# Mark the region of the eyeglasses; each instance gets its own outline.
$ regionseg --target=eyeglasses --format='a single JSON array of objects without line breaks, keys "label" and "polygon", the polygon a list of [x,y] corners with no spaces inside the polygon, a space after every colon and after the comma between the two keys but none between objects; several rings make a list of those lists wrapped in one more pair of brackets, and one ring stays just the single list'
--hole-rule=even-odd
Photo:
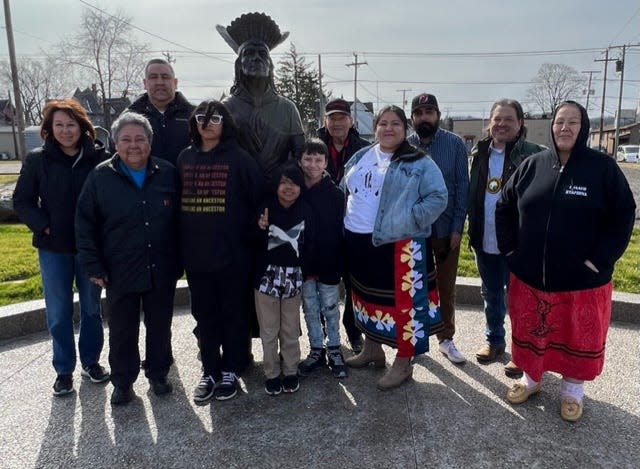
[{"label": "eyeglasses", "polygon": [[[219,125],[222,123],[223,117],[220,115],[215,115],[215,114],[210,116],[209,121],[208,123],[214,125]],[[205,122],[206,115],[202,114],[197,114],[196,116],[195,114],[195,119],[198,124],[204,124]]]}]

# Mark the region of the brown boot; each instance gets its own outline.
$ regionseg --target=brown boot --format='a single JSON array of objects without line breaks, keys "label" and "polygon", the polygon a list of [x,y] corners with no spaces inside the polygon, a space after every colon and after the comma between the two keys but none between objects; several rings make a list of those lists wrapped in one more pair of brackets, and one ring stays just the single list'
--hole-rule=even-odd
[{"label": "brown boot", "polygon": [[411,358],[404,358],[396,357],[392,366],[377,383],[378,390],[388,390],[400,386],[401,384],[412,376],[413,367],[411,363]]},{"label": "brown boot", "polygon": [[365,337],[363,347],[360,353],[345,360],[347,366],[355,368],[362,368],[372,364],[377,368],[385,368],[385,355],[381,344],[372,340],[369,338]]}]

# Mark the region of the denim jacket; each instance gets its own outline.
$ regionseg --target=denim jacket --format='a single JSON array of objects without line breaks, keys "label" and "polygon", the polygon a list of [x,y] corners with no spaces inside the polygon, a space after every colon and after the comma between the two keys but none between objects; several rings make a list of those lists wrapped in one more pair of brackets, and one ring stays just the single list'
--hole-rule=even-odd
[{"label": "denim jacket", "polygon": [[[405,141],[392,156],[390,165],[385,175],[381,193],[379,206],[372,235],[372,242],[376,246],[414,237],[429,237],[431,233],[431,226],[446,208],[448,195],[442,174],[435,162],[419,150]],[[344,175],[373,147],[369,145],[355,153],[345,166]],[[345,193],[345,201],[348,194],[344,177],[339,185]]]}]

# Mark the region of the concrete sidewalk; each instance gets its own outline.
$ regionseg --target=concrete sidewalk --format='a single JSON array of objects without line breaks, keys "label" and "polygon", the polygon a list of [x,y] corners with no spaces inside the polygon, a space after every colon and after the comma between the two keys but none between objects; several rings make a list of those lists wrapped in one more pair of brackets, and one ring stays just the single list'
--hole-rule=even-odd
[{"label": "concrete sidewalk", "polygon": [[[253,350],[257,363],[242,379],[243,391],[234,400],[197,407],[190,396],[200,377],[200,365],[196,358],[196,344],[191,332],[194,322],[184,307],[174,317],[173,349],[176,361],[169,376],[174,385],[173,395],[158,397],[149,392],[147,380],[141,376],[133,387],[138,397],[127,407],[113,409],[109,403],[111,384],[95,385],[74,374],[76,393],[59,399],[50,394],[55,375],[51,366],[51,346],[46,331],[0,342],[0,468],[264,468],[324,468],[525,467],[588,468],[601,467],[640,468],[640,381],[639,350],[640,324],[613,323],[609,333],[605,371],[595,382],[586,384],[584,419],[572,425],[559,418],[559,376],[547,374],[542,392],[523,405],[513,407],[503,398],[512,381],[504,376],[501,363],[478,365],[472,355],[482,342],[484,317],[478,308],[458,310],[456,343],[469,360],[463,367],[452,364],[437,351],[435,338],[431,339],[432,352],[416,359],[413,380],[398,389],[382,393],[374,388],[382,370],[351,370],[347,380],[335,380],[327,370],[302,380],[299,393],[272,398],[264,393],[260,342],[254,339]],[[308,341],[302,336],[303,355],[307,353]],[[387,348],[388,364],[394,353]],[[109,353],[105,346],[103,364]]]}]

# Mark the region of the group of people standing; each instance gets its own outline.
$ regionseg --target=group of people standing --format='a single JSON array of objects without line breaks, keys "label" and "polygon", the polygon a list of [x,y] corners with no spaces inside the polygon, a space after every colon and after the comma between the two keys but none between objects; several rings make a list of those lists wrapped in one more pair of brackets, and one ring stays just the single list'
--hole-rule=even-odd
[{"label": "group of people standing", "polygon": [[[80,294],[80,355],[82,375],[97,383],[112,379],[112,404],[126,404],[134,398],[132,387],[142,366],[154,392],[160,396],[173,390],[167,375],[172,364],[171,325],[176,280],[186,271],[203,374],[192,395],[197,405],[236,396],[239,375],[251,361],[251,332],[262,340],[266,393],[273,396],[298,391],[300,378],[328,365],[336,379],[348,376],[347,368],[386,367],[383,344],[397,349],[395,359],[376,385],[383,390],[397,387],[412,376],[412,358],[428,350],[430,335],[437,335],[440,352],[457,365],[467,361],[455,344],[455,284],[465,218],[481,279],[486,319],[486,343],[475,353],[479,364],[492,363],[506,352],[504,321],[508,306],[513,331],[512,360],[504,368],[508,376],[521,379],[507,391],[507,401],[518,405],[540,390],[544,371],[563,375],[561,417],[573,421],[582,415],[583,380],[593,380],[602,370],[607,329],[610,316],[613,265],[627,248],[636,208],[626,180],[613,159],[587,147],[589,121],[585,109],[571,100],[558,106],[552,118],[549,149],[527,141],[523,110],[517,100],[499,100],[492,106],[486,138],[473,147],[469,172],[467,148],[459,137],[441,127],[437,97],[424,93],[413,98],[410,119],[396,106],[384,106],[374,119],[375,144],[359,138],[346,100],[329,101],[319,138],[305,141],[296,107],[274,92],[270,48],[278,44],[249,40],[237,45],[236,82],[226,102],[205,101],[194,107],[178,92],[173,66],[159,58],[148,62],[145,72],[145,94],[114,122],[111,131],[116,153],[111,157],[99,142],[84,110],[73,100],[52,101],[45,107],[41,134],[45,143],[26,157],[14,194],[15,211],[34,233],[33,242],[39,253],[49,330],[53,339],[54,395],[72,393],[76,357],[72,318],[73,280]],[[110,374],[98,363],[103,341],[100,288],[107,289]],[[344,360],[340,332],[340,280],[345,286],[343,325],[354,355]],[[310,353],[302,362],[299,339],[301,304],[308,331]],[[145,360],[140,359],[138,341],[141,306],[146,327]]]}]

